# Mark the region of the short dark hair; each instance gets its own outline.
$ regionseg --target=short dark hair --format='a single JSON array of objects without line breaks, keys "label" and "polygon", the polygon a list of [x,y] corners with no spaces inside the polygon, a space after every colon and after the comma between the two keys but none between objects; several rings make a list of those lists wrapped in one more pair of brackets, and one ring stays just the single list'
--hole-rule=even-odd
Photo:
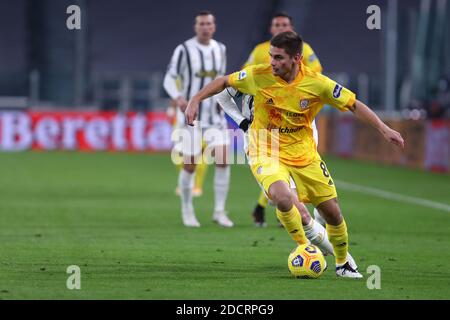
[{"label": "short dark hair", "polygon": [[291,25],[292,25],[293,21],[292,17],[288,14],[285,12],[278,12],[272,16],[272,20],[276,18],[281,17],[288,18]]},{"label": "short dark hair", "polygon": [[296,33],[292,31],[283,32],[278,34],[272,38],[270,42],[271,46],[284,49],[289,56],[293,57],[297,54],[302,55],[303,47],[303,41],[301,37]]},{"label": "short dark hair", "polygon": [[215,21],[215,17],[213,13],[211,11],[207,10],[203,10],[199,12],[195,15],[195,19],[194,22],[196,22],[196,18],[200,16],[205,16],[209,15],[213,16],[214,23]]}]

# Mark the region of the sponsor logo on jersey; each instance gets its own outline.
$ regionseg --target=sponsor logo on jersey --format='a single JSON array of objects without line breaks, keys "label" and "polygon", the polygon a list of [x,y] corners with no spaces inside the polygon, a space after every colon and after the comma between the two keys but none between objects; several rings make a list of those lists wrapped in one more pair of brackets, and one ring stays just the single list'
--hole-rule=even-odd
[{"label": "sponsor logo on jersey", "polygon": [[340,97],[341,93],[343,87],[338,84],[337,83],[333,91],[333,97],[337,99],[338,98]]},{"label": "sponsor logo on jersey", "polygon": [[218,71],[213,69],[213,70],[208,71],[206,70],[201,70],[195,74],[197,77],[204,78],[208,77],[213,78],[213,79],[217,77],[218,73]]},{"label": "sponsor logo on jersey", "polygon": [[267,130],[271,131],[272,130],[278,130],[279,133],[284,134],[288,134],[295,133],[303,129],[303,126],[299,127],[292,128],[286,127],[279,127],[271,125],[270,124],[267,128]]},{"label": "sponsor logo on jersey", "polygon": [[309,107],[309,100],[307,99],[302,99],[300,102],[300,107],[301,109],[305,109]]},{"label": "sponsor logo on jersey", "polygon": [[246,71],[240,71],[238,76],[238,80],[244,80],[242,79],[246,78],[247,74]]},{"label": "sponsor logo on jersey", "polygon": [[288,111],[285,113],[287,117],[292,118],[304,118],[304,114],[302,113],[296,113]]},{"label": "sponsor logo on jersey", "polygon": [[283,128],[279,128],[279,132],[281,133],[285,133],[289,134],[290,133],[294,133],[299,131],[304,127],[300,127],[292,128],[285,127]]},{"label": "sponsor logo on jersey", "polygon": [[269,112],[269,121],[277,126],[280,126],[282,121],[282,116],[281,112],[275,109],[271,109]]},{"label": "sponsor logo on jersey", "polygon": [[307,120],[306,121],[306,116],[302,113],[296,113],[287,111],[285,114],[288,119],[289,117],[289,121],[291,124],[298,125],[304,125]]}]

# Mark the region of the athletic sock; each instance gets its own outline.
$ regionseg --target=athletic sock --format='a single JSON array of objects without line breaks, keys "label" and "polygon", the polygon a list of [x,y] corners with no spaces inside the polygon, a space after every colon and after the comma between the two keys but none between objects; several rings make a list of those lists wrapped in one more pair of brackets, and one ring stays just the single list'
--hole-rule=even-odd
[{"label": "athletic sock", "polygon": [[216,166],[215,169],[214,183],[215,199],[215,207],[214,212],[225,212],[225,205],[228,193],[229,188],[230,174],[230,166],[220,167]]},{"label": "athletic sock", "polygon": [[347,261],[348,245],[348,238],[347,227],[344,219],[340,225],[334,226],[327,223],[326,228],[328,235],[328,237],[333,246],[333,250],[335,254],[336,264],[338,266],[343,265]]},{"label": "athletic sock", "polygon": [[295,241],[299,244],[307,244],[308,242],[303,229],[301,221],[301,217],[299,212],[297,208],[293,205],[292,209],[287,212],[282,212],[277,207],[276,212],[277,216],[280,221],[294,241]]},{"label": "athletic sock", "polygon": [[326,223],[326,222],[317,209],[318,208],[314,208],[313,212],[314,216],[314,220],[320,224],[325,227]]},{"label": "athletic sock", "polygon": [[304,231],[307,238],[311,243],[319,247],[321,251],[325,254],[329,254],[334,255],[333,250],[333,246],[329,241],[327,233],[324,227],[319,223],[312,218],[309,224],[303,226]]},{"label": "athletic sock", "polygon": [[203,187],[203,183],[205,179],[208,166],[206,162],[205,161],[201,161],[198,165],[197,163],[195,174],[195,182],[194,187],[197,189],[202,189]]},{"label": "athletic sock", "polygon": [[194,181],[194,173],[190,173],[187,171],[183,169],[181,169],[179,175],[179,179],[178,183],[179,183],[182,210],[185,211],[190,209],[193,208],[192,199],[192,192]]}]

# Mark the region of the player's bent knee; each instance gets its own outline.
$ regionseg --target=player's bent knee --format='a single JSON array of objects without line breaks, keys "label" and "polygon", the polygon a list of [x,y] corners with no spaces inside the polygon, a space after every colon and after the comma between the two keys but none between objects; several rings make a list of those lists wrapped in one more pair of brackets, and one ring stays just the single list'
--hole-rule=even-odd
[{"label": "player's bent knee", "polygon": [[291,194],[286,192],[278,191],[279,192],[274,192],[271,197],[271,198],[274,203],[281,211],[285,212],[290,211],[294,204]]},{"label": "player's bent knee", "polygon": [[294,201],[292,194],[287,184],[283,181],[277,181],[269,186],[268,192],[269,196],[273,203],[277,206],[279,210],[286,212],[292,208]]}]

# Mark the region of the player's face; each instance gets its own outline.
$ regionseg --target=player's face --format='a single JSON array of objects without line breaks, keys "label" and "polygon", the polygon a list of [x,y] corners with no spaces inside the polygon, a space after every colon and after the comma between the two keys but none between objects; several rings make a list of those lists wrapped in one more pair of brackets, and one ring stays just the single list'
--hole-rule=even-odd
[{"label": "player's face", "polygon": [[272,36],[276,36],[278,34],[282,32],[293,31],[292,25],[291,24],[289,18],[285,17],[277,17],[272,20],[272,22],[270,31],[272,35]]},{"label": "player's face", "polygon": [[213,15],[202,15],[196,17],[194,29],[197,37],[200,42],[209,42],[212,38],[215,32],[216,28],[215,24],[214,17]]},{"label": "player's face", "polygon": [[302,55],[298,54],[293,57],[286,53],[285,49],[272,46],[271,45],[269,55],[270,53],[270,58],[272,69],[273,74],[282,77],[291,72],[295,65],[299,63]]}]

